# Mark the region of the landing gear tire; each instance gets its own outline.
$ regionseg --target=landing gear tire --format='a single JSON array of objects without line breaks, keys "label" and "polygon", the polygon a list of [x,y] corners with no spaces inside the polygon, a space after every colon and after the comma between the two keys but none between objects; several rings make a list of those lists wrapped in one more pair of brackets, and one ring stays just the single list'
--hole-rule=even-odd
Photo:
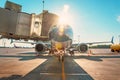
[{"label": "landing gear tire", "polygon": [[120,51],[118,50],[117,50],[118,54]]},{"label": "landing gear tire", "polygon": [[115,52],[113,51],[115,50],[111,49],[112,52]]},{"label": "landing gear tire", "polygon": [[69,53],[72,57],[74,55],[74,51],[69,51]]}]

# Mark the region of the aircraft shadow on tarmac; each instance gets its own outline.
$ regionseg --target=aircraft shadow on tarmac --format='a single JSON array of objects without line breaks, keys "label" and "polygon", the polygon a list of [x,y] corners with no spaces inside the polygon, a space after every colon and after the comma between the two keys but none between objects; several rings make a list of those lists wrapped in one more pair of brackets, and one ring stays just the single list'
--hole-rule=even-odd
[{"label": "aircraft shadow on tarmac", "polygon": [[5,57],[8,58],[6,57],[10,58],[8,57],[13,58],[19,58],[20,61],[29,60],[40,58],[43,59],[45,59],[52,56],[45,56],[42,54],[41,54],[38,56],[35,55],[35,52],[28,52],[26,53],[20,53],[16,55],[8,55],[10,54],[4,55],[0,55],[0,59],[1,57]]},{"label": "aircraft shadow on tarmac", "polygon": [[[37,57],[35,52],[26,52],[24,53],[19,53],[16,55],[2,55],[4,54],[0,55],[0,59],[2,57],[7,57],[5,58],[9,57],[14,58],[19,58],[20,61],[29,60],[40,58],[43,59],[47,59],[54,56],[49,55],[43,55],[46,54],[45,52],[41,54],[38,56]],[[111,55],[106,56],[100,55],[102,56],[89,56],[85,55],[82,55],[78,56],[69,56],[67,57],[71,57],[75,59],[86,59],[96,61],[104,61],[100,58],[120,58],[120,56],[109,56]]]},{"label": "aircraft shadow on tarmac", "polygon": [[[1,80],[93,80],[93,78],[80,66],[74,61],[72,57],[66,57],[64,61],[65,62],[60,62],[56,59],[58,58],[53,57],[55,58],[50,57],[52,58],[48,58],[48,60],[47,60],[38,66],[26,75],[23,77],[20,75],[13,75],[9,77],[4,77],[0,79]],[[64,67],[64,72],[63,70]]]},{"label": "aircraft shadow on tarmac", "polygon": [[100,55],[102,56],[73,56],[74,59],[86,59],[94,61],[103,61],[102,58],[120,58],[120,56],[112,56],[108,55],[110,56],[106,56]]},{"label": "aircraft shadow on tarmac", "polygon": [[22,77],[22,75],[13,75],[9,77],[6,77],[0,78],[0,80],[20,80]]},{"label": "aircraft shadow on tarmac", "polygon": [[[102,58],[120,58],[120,56],[65,56],[65,58],[64,62],[59,62],[57,58],[56,57],[48,56],[41,55],[37,57],[34,55],[34,56],[30,54],[35,54],[33,53],[35,52],[31,52],[27,53],[18,53],[21,54],[28,54],[23,56],[19,55],[0,55],[0,57],[6,57],[21,58],[18,60],[29,60],[38,58],[42,58],[47,59],[46,61],[41,64],[31,71],[26,75],[24,77],[20,75],[13,75],[9,77],[6,77],[0,78],[0,80],[94,80],[85,70],[74,61],[74,59],[86,59],[96,61],[102,61],[101,57]],[[64,78],[66,79],[63,79],[63,71],[64,73]],[[63,70],[64,67],[64,72]]]}]

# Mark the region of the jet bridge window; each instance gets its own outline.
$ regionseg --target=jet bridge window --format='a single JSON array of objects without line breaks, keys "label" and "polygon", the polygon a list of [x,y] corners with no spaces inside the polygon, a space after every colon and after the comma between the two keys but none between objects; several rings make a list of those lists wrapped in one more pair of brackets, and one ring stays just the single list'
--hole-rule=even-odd
[{"label": "jet bridge window", "polygon": [[35,23],[35,27],[38,28],[40,24],[40,23],[36,21]]}]

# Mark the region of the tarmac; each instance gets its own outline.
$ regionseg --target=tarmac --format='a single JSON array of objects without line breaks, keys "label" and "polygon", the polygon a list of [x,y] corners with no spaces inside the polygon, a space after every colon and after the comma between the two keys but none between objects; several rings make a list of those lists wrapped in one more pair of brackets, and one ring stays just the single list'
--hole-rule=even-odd
[{"label": "tarmac", "polygon": [[92,50],[92,54],[86,54],[77,52],[76,51],[74,56],[70,56],[68,53],[68,55],[64,57],[64,62],[59,62],[57,58],[57,57],[46,54],[49,52],[44,52],[46,53],[39,55],[41,56],[36,56],[35,53],[34,49],[13,48],[0,48],[0,80],[120,80],[120,53],[114,52],[116,53],[113,53],[109,50],[111,49],[90,49]]}]

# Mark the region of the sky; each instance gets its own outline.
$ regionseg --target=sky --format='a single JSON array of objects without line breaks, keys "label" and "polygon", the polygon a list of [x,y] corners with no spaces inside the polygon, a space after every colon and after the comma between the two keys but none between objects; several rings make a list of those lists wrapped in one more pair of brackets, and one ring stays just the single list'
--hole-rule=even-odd
[{"label": "sky", "polygon": [[[119,42],[120,29],[120,0],[44,0],[44,9],[49,11],[50,13],[54,13],[58,15],[61,15],[64,11],[65,7],[67,10],[67,15],[69,15],[65,18],[68,18],[69,22],[69,23],[73,29],[74,37],[74,41],[78,41],[78,38],[80,42],[90,42],[103,41],[107,41],[111,40],[112,36],[114,36],[114,42],[117,43]],[[29,14],[34,13],[39,14],[41,13],[43,9],[43,5],[42,0],[10,0],[8,1],[14,2],[18,4],[22,5],[22,12],[31,13]],[[0,0],[0,7],[4,8],[4,3],[5,5],[6,0]]]}]

